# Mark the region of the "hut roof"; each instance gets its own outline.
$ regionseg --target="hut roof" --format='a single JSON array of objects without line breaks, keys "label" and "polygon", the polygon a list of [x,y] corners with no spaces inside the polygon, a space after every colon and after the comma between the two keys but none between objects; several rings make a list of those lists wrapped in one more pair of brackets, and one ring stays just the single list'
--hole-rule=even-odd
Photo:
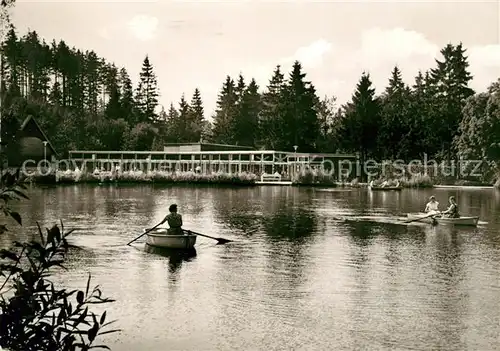
[{"label": "hut roof", "polygon": [[47,137],[36,120],[32,115],[28,115],[22,123],[20,129],[22,133],[24,131],[31,126],[35,127],[36,136],[40,138],[42,141],[46,141],[48,146],[53,154],[53,155],[57,155],[57,153],[55,149],[48,138]]}]

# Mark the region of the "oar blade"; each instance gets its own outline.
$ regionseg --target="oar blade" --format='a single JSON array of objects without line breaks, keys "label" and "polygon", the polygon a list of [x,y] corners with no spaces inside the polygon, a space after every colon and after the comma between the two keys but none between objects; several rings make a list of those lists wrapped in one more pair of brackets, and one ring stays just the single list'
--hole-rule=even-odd
[{"label": "oar blade", "polygon": [[221,238],[217,238],[217,245],[220,245],[225,244],[231,242],[232,242],[232,240]]}]

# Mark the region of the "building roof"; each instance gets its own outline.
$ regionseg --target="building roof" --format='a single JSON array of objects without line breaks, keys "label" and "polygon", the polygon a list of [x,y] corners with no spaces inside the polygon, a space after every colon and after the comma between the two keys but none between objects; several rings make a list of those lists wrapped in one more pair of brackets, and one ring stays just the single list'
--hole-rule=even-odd
[{"label": "building roof", "polygon": [[196,142],[192,143],[168,143],[163,145],[167,147],[170,146],[178,146],[199,145],[204,145],[217,147],[217,146],[237,149],[244,150],[254,150],[254,147],[248,146],[239,145],[223,144],[211,143],[199,142]]},{"label": "building roof", "polygon": [[32,115],[28,115],[22,123],[20,129],[22,131],[31,123],[33,123],[36,127],[40,133],[42,137],[42,141],[47,141],[47,144],[53,154],[57,156],[57,153],[55,149],[48,138],[47,137],[36,120]]}]

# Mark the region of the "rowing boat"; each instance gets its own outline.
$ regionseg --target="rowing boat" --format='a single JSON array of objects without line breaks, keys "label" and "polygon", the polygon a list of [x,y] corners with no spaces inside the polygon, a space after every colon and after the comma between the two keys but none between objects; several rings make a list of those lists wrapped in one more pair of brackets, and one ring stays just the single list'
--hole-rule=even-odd
[{"label": "rowing boat", "polygon": [[[427,217],[429,215],[426,213],[408,213],[407,216],[409,220],[414,220],[419,219],[417,218],[422,218],[420,221],[426,223],[434,223],[434,220],[438,224],[448,224],[468,226],[477,226],[478,220],[479,222],[479,217],[475,216],[462,217],[456,218],[452,218],[442,217],[438,215],[433,218],[431,217]],[[427,218],[423,218],[421,217],[425,217]]]},{"label": "rowing boat", "polygon": [[404,188],[400,186],[397,187],[393,186],[381,187],[373,186],[369,186],[370,191],[371,190],[378,191],[400,191]]},{"label": "rowing boat", "polygon": [[[185,234],[179,235],[173,235],[167,234],[167,229],[159,228],[146,234],[147,236],[146,243],[151,246],[170,249],[193,249],[196,242],[197,235],[192,234],[188,232],[184,231]],[[146,231],[149,229],[145,229]]]}]

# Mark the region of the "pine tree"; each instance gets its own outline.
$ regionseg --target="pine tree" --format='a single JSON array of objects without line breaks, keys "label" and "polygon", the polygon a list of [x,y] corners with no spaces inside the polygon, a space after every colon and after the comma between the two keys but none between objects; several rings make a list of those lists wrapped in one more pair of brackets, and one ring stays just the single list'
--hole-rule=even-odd
[{"label": "pine tree", "polygon": [[379,102],[375,96],[375,90],[372,86],[372,82],[368,73],[363,72],[352,97],[351,102],[347,104],[346,108],[343,135],[344,145],[348,150],[360,152],[362,164],[367,158],[375,153],[376,146],[376,138],[378,129],[380,110]]},{"label": "pine tree", "polygon": [[98,110],[98,101],[99,93],[100,89],[99,78],[101,67],[101,63],[95,52],[91,51],[87,51],[85,54],[85,62],[84,60],[85,68],[84,67],[85,74],[85,78],[84,82],[85,88],[85,106],[91,114],[96,115]]},{"label": "pine tree", "polygon": [[415,82],[412,88],[410,97],[411,121],[411,138],[407,139],[407,143],[412,145],[411,150],[408,157],[414,159],[418,158],[422,159],[426,153],[429,156],[433,157],[438,150],[436,145],[440,142],[436,134],[435,127],[436,119],[439,115],[436,113],[434,93],[434,87],[431,81],[430,71],[426,71],[424,75],[420,70],[415,78]]},{"label": "pine tree", "polygon": [[285,82],[283,73],[281,72],[281,68],[278,64],[275,69],[266,90],[262,96],[262,103],[261,110],[259,114],[259,142],[264,148],[273,150],[283,143],[280,140],[282,133],[282,122],[285,111],[282,97],[282,93],[285,87]]},{"label": "pine tree", "polygon": [[259,112],[261,108],[261,98],[259,92],[259,88],[254,78],[252,79],[242,95],[240,104],[238,106],[238,113],[233,125],[234,135],[235,142],[240,145],[251,146],[256,146],[258,139],[258,122]]},{"label": "pine tree", "polygon": [[140,120],[145,122],[148,121],[156,121],[157,115],[155,111],[158,104],[158,99],[159,95],[156,77],[153,71],[153,67],[150,62],[148,56],[146,56],[143,62],[142,70],[140,74],[140,79],[136,94],[136,101],[140,114]]},{"label": "pine tree", "polygon": [[135,125],[138,121],[136,117],[136,112],[134,108],[135,107],[135,103],[133,95],[133,88],[131,80],[125,68],[121,68],[119,75],[119,84],[121,89],[120,94],[120,98],[121,114],[124,119],[131,125]]},{"label": "pine tree", "polygon": [[283,116],[282,127],[283,125],[280,149],[285,150],[293,150],[294,144],[303,152],[309,152],[316,151],[316,143],[317,137],[320,133],[316,107],[319,100],[316,95],[314,86],[309,82],[304,80],[306,74],[302,72],[302,66],[297,60],[293,66],[288,82],[283,91],[283,96],[286,107],[286,112]]},{"label": "pine tree", "polygon": [[316,109],[319,126],[319,134],[316,143],[319,149],[325,152],[335,152],[339,146],[337,133],[339,128],[339,120],[336,120],[336,98],[326,96],[317,102]]},{"label": "pine tree", "polygon": [[180,125],[179,127],[180,121],[180,115],[178,111],[175,107],[173,103],[171,103],[169,109],[167,113],[167,131],[166,142],[171,143],[178,143],[180,139],[180,133],[179,135]]},{"label": "pine tree", "polygon": [[105,115],[110,119],[116,120],[117,119],[123,118],[122,113],[120,89],[118,78],[118,71],[116,66],[112,65],[106,68],[106,72],[105,91],[109,98],[105,108]]},{"label": "pine tree", "polygon": [[459,45],[455,46],[451,44],[446,45],[441,51],[444,60],[436,60],[437,67],[431,70],[431,81],[434,86],[435,92],[435,100],[438,115],[434,127],[437,137],[441,141],[440,145],[442,157],[451,158],[454,151],[452,148],[452,142],[457,133],[459,124],[462,118],[462,111],[466,99],[475,93],[468,85],[473,76],[467,71],[469,64],[465,55],[466,50],[462,46],[462,42]]},{"label": "pine tree", "polygon": [[190,133],[190,140],[194,142],[199,142],[202,138],[202,134],[204,122],[204,111],[203,104],[200,91],[197,87],[194,92],[191,100],[188,120],[188,126]]},{"label": "pine tree", "polygon": [[227,76],[218,98],[217,107],[214,118],[213,136],[213,140],[218,143],[225,144],[234,144],[234,122],[238,112],[237,105],[237,99],[235,83],[231,77]]},{"label": "pine tree", "polygon": [[158,115],[158,119],[156,125],[158,130],[158,134],[155,139],[152,146],[153,150],[162,151],[165,144],[169,142],[169,134],[168,115],[163,105],[162,105],[160,111]]},{"label": "pine tree", "polygon": [[3,72],[2,70],[3,87],[8,86],[6,85],[15,86],[20,92],[19,83],[19,76],[20,46],[18,40],[17,34],[13,25],[11,25],[2,44],[3,58]]},{"label": "pine tree", "polygon": [[391,74],[388,85],[381,99],[381,116],[380,127],[378,133],[379,154],[384,159],[393,159],[407,157],[411,150],[414,146],[407,144],[412,125],[411,116],[410,97],[411,93],[409,88],[403,82],[400,70],[396,65]]},{"label": "pine tree", "polygon": [[192,136],[190,128],[190,107],[188,103],[185,98],[185,94],[182,94],[181,99],[179,103],[179,113],[178,122],[176,126],[177,130],[178,130],[179,140],[178,142],[187,143],[195,141],[190,139]]},{"label": "pine tree", "polygon": [[238,80],[236,85],[235,92],[238,105],[239,104],[240,104],[246,91],[247,86],[246,85],[243,75],[240,73],[238,77]]}]

